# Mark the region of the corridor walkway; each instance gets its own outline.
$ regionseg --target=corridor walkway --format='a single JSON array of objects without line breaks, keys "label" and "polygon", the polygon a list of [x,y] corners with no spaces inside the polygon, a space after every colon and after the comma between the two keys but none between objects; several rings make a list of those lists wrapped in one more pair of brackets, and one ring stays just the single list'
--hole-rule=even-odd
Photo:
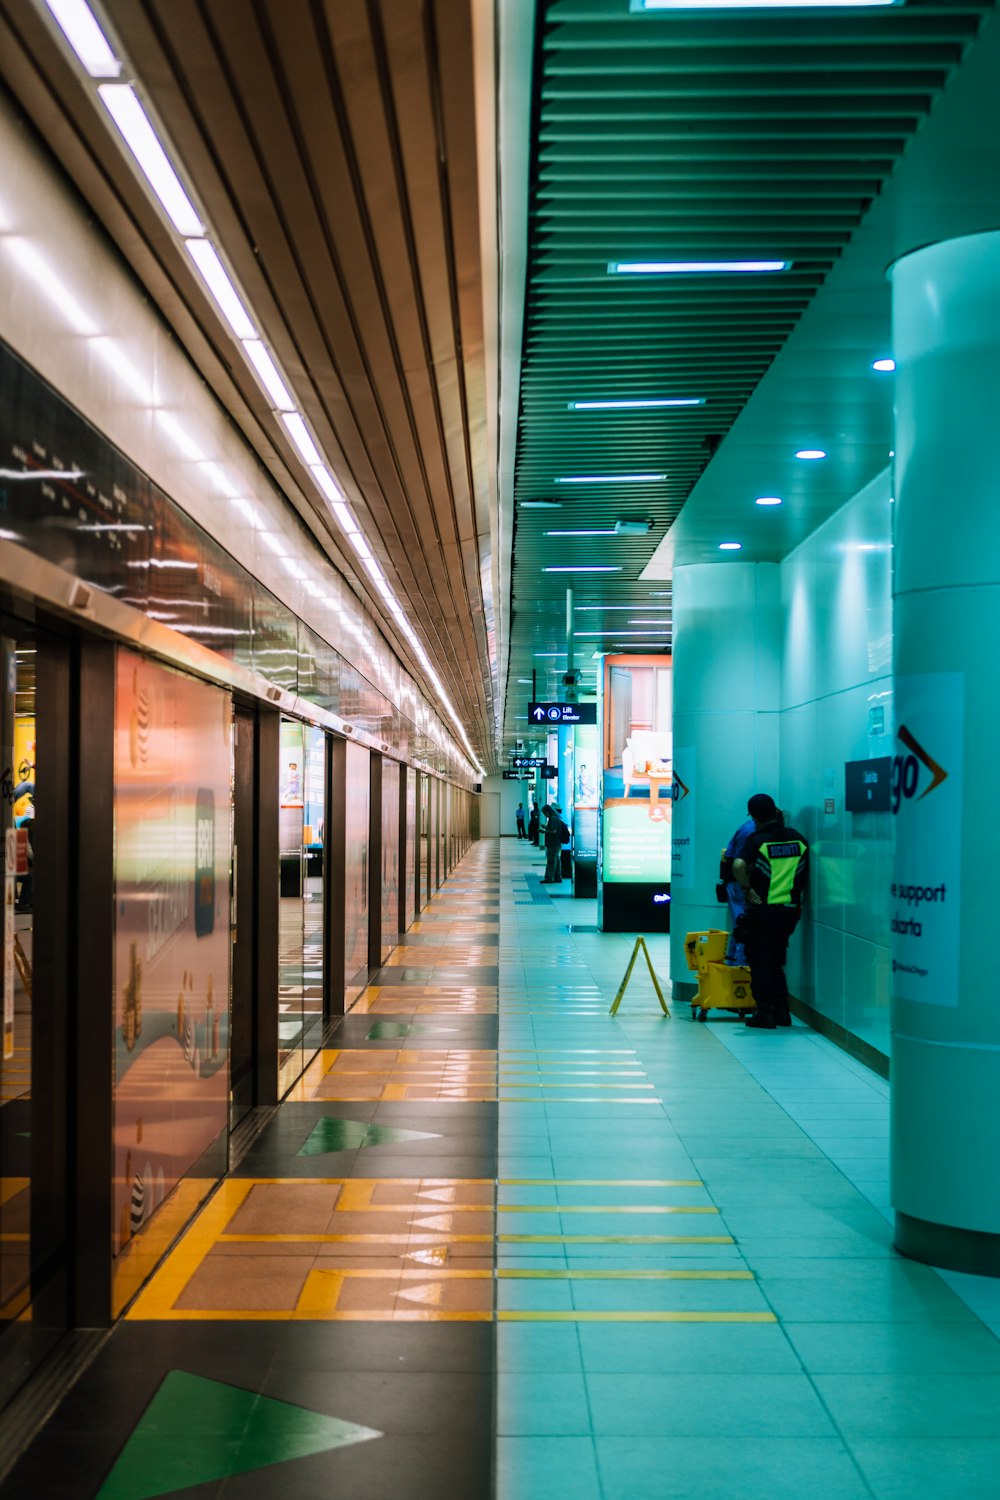
[{"label": "corridor walkway", "polygon": [[[887,1089],[880,1079],[805,1028],[757,1034],[728,1019],[695,1025],[683,1006],[666,1020],[639,968],[615,1020],[607,1012],[631,951],[631,938],[597,933],[595,905],[539,883],[541,856],[533,847],[508,840],[474,845],[241,1162],[203,1209],[5,1485],[10,1500],[130,1500],[170,1494],[193,1500],[439,1500],[903,1500],[983,1500],[1000,1495],[1000,1297],[995,1283],[942,1275],[893,1254],[886,1201]],[[658,972],[667,974],[667,939],[649,940]]]},{"label": "corridor walkway", "polygon": [[[497,1299],[499,1497],[508,1500],[841,1500],[986,1499],[1000,1494],[1000,1286],[978,1278],[941,1275],[893,1253],[888,1208],[888,1088],[880,1078],[802,1025],[785,1032],[752,1032],[728,1018],[695,1025],[683,1005],[665,1020],[640,964],[616,1020],[606,1014],[631,953],[631,938],[596,933],[594,904],[568,900],[523,904],[532,873],[523,846],[504,844],[501,893]],[[668,973],[668,939],[649,940],[657,971]]]}]

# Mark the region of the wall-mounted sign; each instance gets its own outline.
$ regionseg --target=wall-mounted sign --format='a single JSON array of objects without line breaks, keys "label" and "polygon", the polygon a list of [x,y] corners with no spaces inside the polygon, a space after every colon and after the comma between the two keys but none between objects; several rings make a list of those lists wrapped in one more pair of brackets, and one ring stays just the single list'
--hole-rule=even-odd
[{"label": "wall-mounted sign", "polygon": [[961,893],[965,681],[962,673],[929,673],[897,676],[895,683],[898,716],[890,788],[890,806],[895,818],[895,859],[891,894],[892,993],[900,999],[942,1006],[958,1006]]},{"label": "wall-mounted sign", "polygon": [[850,812],[876,811],[890,811],[891,798],[892,757],[885,757],[845,763],[845,807]]},{"label": "wall-mounted sign", "polygon": [[511,756],[511,770],[525,770],[541,768],[546,764],[545,758],[538,756]]},{"label": "wall-mounted sign", "polygon": [[550,726],[587,724],[596,726],[596,704],[587,704],[556,702],[547,702],[543,703],[531,702],[528,706],[528,718],[533,724]]}]

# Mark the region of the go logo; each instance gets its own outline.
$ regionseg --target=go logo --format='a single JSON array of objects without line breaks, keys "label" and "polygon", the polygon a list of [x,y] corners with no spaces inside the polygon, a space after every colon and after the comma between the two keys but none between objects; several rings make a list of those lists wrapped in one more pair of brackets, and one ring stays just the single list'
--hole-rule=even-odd
[{"label": "go logo", "polygon": [[891,805],[893,814],[898,813],[901,803],[916,797],[921,778],[920,769],[921,763],[931,775],[931,780],[920,793],[917,800],[921,800],[938,787],[947,777],[948,773],[936,763],[905,726],[901,726],[897,737],[909,753],[894,756],[892,766],[891,793]]},{"label": "go logo", "polygon": [[670,792],[671,800],[676,803],[689,795],[690,789],[683,783],[675,769],[674,774],[674,778],[670,788]]}]

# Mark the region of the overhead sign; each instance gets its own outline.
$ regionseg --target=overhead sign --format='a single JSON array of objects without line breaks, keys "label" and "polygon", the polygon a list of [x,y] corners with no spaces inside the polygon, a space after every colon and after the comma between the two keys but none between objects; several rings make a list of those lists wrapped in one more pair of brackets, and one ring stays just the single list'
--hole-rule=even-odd
[{"label": "overhead sign", "polygon": [[531,770],[543,767],[546,763],[545,757],[536,756],[511,756],[511,770]]},{"label": "overhead sign", "polygon": [[529,721],[536,725],[546,725],[554,727],[561,725],[596,725],[596,704],[587,704],[556,702],[547,702],[543,703],[531,702],[528,707]]},{"label": "overhead sign", "polygon": [[533,775],[529,772],[523,772],[510,770],[506,770],[502,772],[503,779],[509,780],[526,781],[533,780]]}]

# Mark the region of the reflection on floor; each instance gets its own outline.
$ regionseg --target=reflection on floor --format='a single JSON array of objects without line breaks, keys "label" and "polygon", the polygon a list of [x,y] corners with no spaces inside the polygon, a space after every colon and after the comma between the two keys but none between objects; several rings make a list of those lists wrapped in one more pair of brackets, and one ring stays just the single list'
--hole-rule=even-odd
[{"label": "reflection on floor", "polygon": [[494,1182],[425,1178],[390,1180],[356,1178],[265,1181],[246,1178],[227,1181],[129,1313],[130,1319],[296,1318],[310,1320],[392,1320],[409,1322],[491,1320],[493,1307]]},{"label": "reflection on floor", "polygon": [[[907,1263],[892,1251],[886,1187],[887,1091],[882,1081],[804,1027],[754,1034],[735,1022],[663,1018],[647,977],[637,977],[615,1019],[606,1013],[630,955],[631,939],[596,932],[592,902],[520,902],[539,852],[511,841],[475,847],[420,921],[448,933],[420,978],[374,987],[161,1269],[3,1492],[13,1500],[134,1500],[183,1488],[199,1500],[304,1500],[339,1494],[355,1500],[488,1500],[912,1500],[982,1500],[999,1494],[1000,1442],[1000,1286]],[[438,988],[434,976],[460,968],[461,906],[482,910],[500,899],[499,985]],[[667,972],[666,939],[649,939],[658,972]]]},{"label": "reflection on floor", "polygon": [[401,1102],[424,1102],[442,1099],[496,1101],[496,1052],[476,1052],[453,1049],[436,1051],[413,1049],[399,1050],[360,1050],[348,1051],[324,1050],[310,1065],[291,1095],[295,1100],[326,1099],[344,1101],[379,1100]]},{"label": "reflection on floor", "polygon": [[[334,1046],[319,1053],[241,1164],[207,1203],[146,1286],[96,1362],[5,1486],[5,1497],[136,1500],[183,1489],[202,1498],[345,1495],[355,1500],[398,1500],[443,1494],[477,1500],[490,1494],[495,1320],[497,929],[500,863],[495,845],[470,850],[458,875],[433,897],[414,936],[340,1024]],[[298,1046],[304,968],[297,968],[293,941],[283,948],[282,983],[289,1047]]]}]

